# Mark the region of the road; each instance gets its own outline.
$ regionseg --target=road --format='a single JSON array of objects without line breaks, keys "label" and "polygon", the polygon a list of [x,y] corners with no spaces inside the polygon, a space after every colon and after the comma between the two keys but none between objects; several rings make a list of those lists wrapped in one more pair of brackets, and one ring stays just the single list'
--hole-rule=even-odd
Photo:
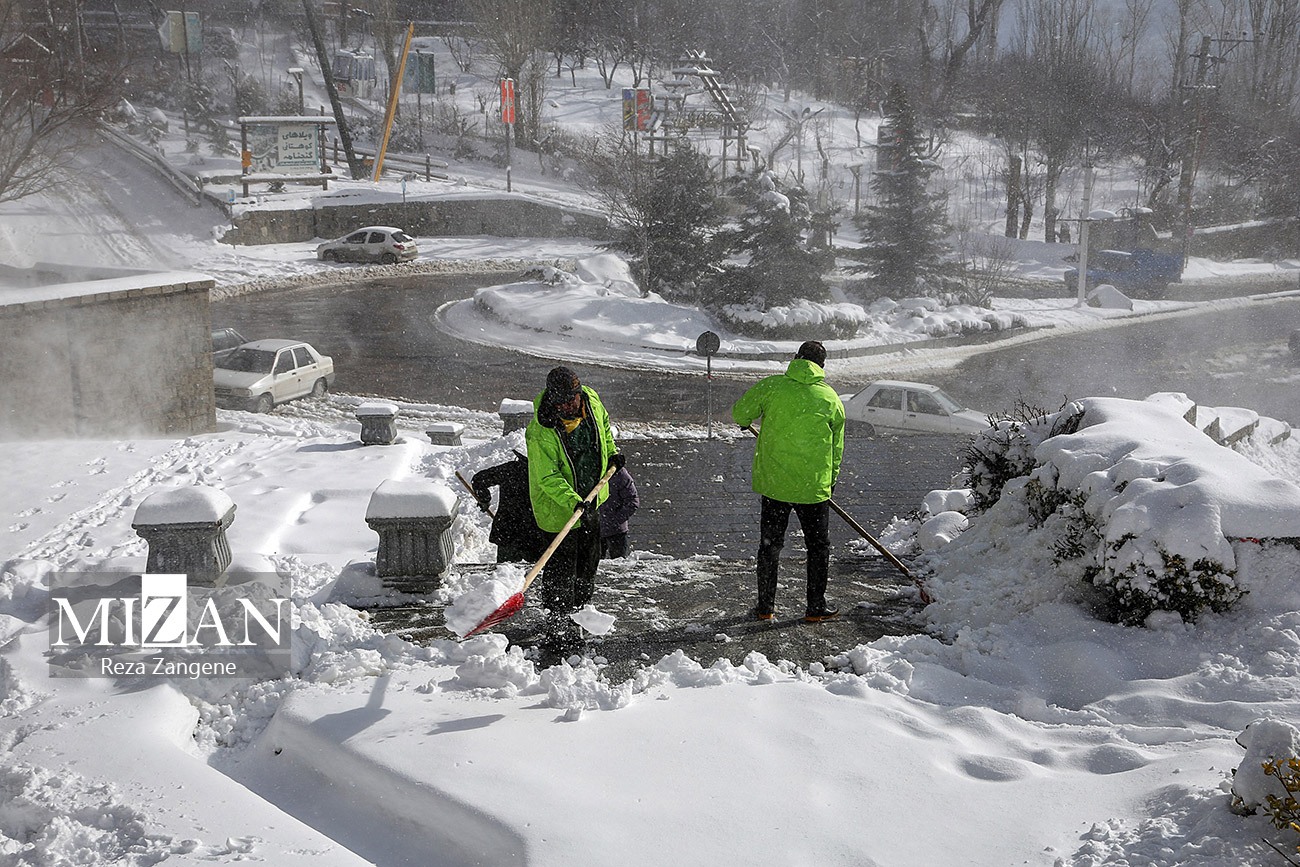
[{"label": "road", "polygon": [[[1287,335],[1300,326],[1300,298],[1174,319],[1136,320],[1130,325],[1000,349],[995,345],[948,372],[926,375],[965,404],[989,412],[1009,410],[1017,400],[1052,410],[1068,399],[1101,395],[1140,398],[1156,391],[1182,391],[1205,405],[1246,407],[1300,426],[1300,370],[1292,366],[1286,347]],[[469,344],[449,337],[434,325],[434,311],[445,301],[468,297],[476,287],[503,279],[499,275],[434,275],[380,280],[362,286],[302,289],[264,293],[213,302],[213,326],[233,326],[250,338],[289,336],[307,340],[334,357],[339,376],[335,390],[494,411],[503,397],[530,399],[539,391],[553,362],[506,349]],[[577,366],[585,383],[597,388],[614,418],[627,421],[704,423],[707,397],[702,377],[620,370],[594,364]],[[752,381],[716,376],[713,385],[714,418],[725,423],[729,406]],[[855,391],[866,383],[837,380],[833,361],[829,366],[830,382],[841,391]]]}]

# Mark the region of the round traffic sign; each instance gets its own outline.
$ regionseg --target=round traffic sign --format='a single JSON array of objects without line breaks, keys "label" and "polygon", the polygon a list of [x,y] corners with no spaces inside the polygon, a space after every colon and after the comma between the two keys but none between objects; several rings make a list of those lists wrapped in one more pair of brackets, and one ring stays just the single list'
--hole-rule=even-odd
[{"label": "round traffic sign", "polygon": [[698,354],[708,357],[714,355],[720,349],[720,338],[715,332],[707,331],[699,335],[697,339],[696,348]]}]

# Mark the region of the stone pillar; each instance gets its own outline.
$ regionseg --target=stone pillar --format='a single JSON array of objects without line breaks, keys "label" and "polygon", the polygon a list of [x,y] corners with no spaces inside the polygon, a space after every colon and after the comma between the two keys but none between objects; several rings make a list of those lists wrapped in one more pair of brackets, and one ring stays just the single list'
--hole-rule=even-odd
[{"label": "stone pillar", "polygon": [[224,492],[206,486],[187,486],[159,491],[149,495],[137,508],[131,527],[148,543],[147,571],[151,573],[185,573],[192,583],[212,584],[224,572],[231,562],[231,553],[225,532],[233,521],[235,505]]},{"label": "stone pillar", "polygon": [[387,588],[410,593],[429,593],[438,590],[441,577],[455,557],[451,528],[458,506],[458,499],[447,486],[424,479],[385,480],[373,493],[366,512],[366,523],[380,536],[376,559],[376,572]]},{"label": "stone pillar", "polygon": [[448,422],[432,423],[426,431],[431,444],[449,446],[462,446],[461,438],[464,428],[463,424]]},{"label": "stone pillar", "polygon": [[503,421],[503,435],[507,435],[517,430],[525,429],[534,416],[534,407],[531,401],[506,398],[502,400],[499,409],[499,414]]},{"label": "stone pillar", "polygon": [[354,412],[356,418],[361,423],[360,442],[365,445],[381,444],[385,445],[395,443],[398,438],[396,422],[398,409],[394,404],[383,402],[366,402],[357,406]]}]

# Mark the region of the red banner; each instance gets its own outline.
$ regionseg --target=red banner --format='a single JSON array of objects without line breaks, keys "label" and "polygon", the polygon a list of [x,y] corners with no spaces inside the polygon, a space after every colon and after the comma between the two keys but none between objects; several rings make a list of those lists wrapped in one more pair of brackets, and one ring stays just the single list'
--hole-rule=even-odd
[{"label": "red banner", "polygon": [[515,94],[514,87],[515,83],[513,79],[508,78],[501,80],[501,118],[503,123],[508,124],[515,124]]}]

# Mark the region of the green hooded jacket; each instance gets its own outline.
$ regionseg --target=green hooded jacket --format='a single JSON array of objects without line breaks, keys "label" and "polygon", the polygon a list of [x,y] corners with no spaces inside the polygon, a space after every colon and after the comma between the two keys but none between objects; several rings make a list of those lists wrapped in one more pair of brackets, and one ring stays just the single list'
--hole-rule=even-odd
[{"label": "green hooded jacket", "polygon": [[800,504],[818,503],[830,499],[832,487],[838,478],[844,445],[845,414],[841,398],[824,382],[825,374],[821,367],[806,359],[793,359],[783,374],[766,377],[749,389],[732,407],[733,420],[743,428],[762,418],[752,466],[752,490],[777,501]]},{"label": "green hooded jacket", "polygon": [[[528,460],[530,498],[537,527],[549,533],[559,533],[590,490],[575,491],[575,468],[557,430],[542,425],[536,417],[541,404],[544,390],[534,401],[535,413],[525,432]],[[598,477],[603,474],[616,448],[607,412],[595,390],[582,386],[587,411],[594,425],[600,452]],[[608,498],[608,484],[600,489],[596,499],[597,505]]]}]

